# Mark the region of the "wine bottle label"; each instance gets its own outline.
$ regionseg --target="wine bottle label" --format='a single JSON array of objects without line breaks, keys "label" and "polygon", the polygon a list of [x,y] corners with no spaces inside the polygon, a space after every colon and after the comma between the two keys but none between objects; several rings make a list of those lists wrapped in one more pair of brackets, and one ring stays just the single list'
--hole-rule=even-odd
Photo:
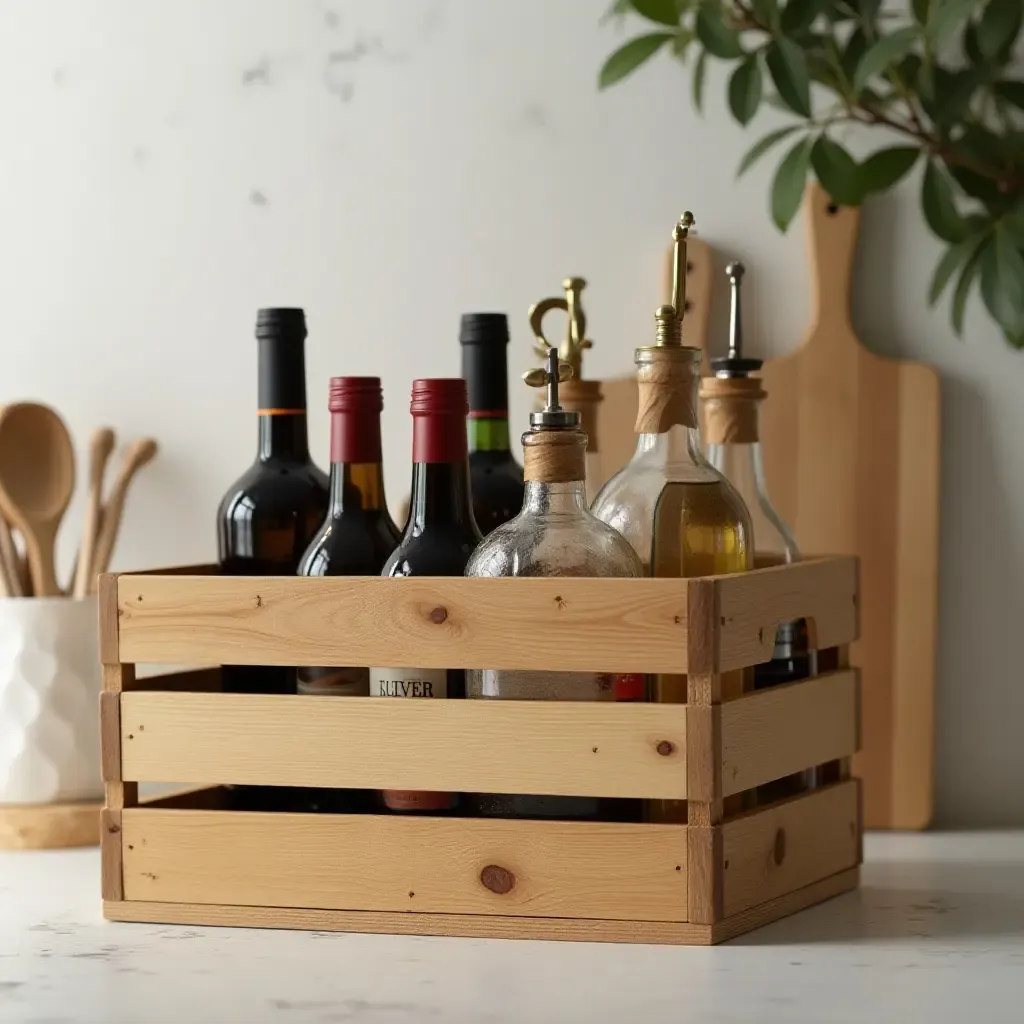
[{"label": "wine bottle label", "polygon": [[297,670],[297,693],[307,695],[342,696],[367,696],[369,692],[369,673],[367,668],[312,668],[304,667]]},{"label": "wine bottle label", "polygon": [[370,679],[369,683],[370,697],[447,698],[447,669],[386,668],[370,668],[369,673]]},{"label": "wine bottle label", "polygon": [[[369,672],[370,680],[370,695],[376,697],[423,698],[447,698],[447,669],[371,668]],[[449,793],[424,791],[384,790],[382,796],[385,806],[392,811],[405,812],[422,812],[448,810],[454,806],[455,795]]]}]

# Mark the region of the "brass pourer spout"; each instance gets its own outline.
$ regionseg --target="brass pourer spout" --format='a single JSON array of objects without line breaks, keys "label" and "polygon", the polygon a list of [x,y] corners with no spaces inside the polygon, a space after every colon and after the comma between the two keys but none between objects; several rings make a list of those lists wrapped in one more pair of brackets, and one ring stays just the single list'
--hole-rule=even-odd
[{"label": "brass pourer spout", "polygon": [[659,307],[655,314],[656,324],[656,342],[657,346],[681,345],[681,327],[685,315],[686,293],[687,238],[695,223],[693,215],[690,211],[685,211],[673,229],[673,240],[674,244],[671,304]]}]

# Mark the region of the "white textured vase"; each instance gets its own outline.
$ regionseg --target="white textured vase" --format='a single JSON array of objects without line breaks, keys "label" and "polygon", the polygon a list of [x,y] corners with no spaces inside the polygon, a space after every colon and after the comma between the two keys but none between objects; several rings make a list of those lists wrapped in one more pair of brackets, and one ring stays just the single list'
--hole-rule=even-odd
[{"label": "white textured vase", "polygon": [[97,632],[97,608],[95,599],[75,600],[67,598],[0,598],[0,804],[48,803],[102,798],[97,697],[101,688]]}]

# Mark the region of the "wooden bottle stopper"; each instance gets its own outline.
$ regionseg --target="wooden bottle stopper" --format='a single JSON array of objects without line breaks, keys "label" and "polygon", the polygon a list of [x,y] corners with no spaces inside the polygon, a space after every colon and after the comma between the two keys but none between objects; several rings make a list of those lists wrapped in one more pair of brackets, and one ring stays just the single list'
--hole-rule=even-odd
[{"label": "wooden bottle stopper", "polygon": [[586,452],[598,453],[597,405],[603,400],[601,381],[579,380],[574,377],[561,383],[559,391],[561,406],[568,411],[580,414],[581,429],[587,434]]},{"label": "wooden bottle stopper", "polygon": [[568,429],[564,430],[543,430],[525,434],[523,438],[524,450],[524,480],[552,483],[579,481],[585,480],[585,457],[587,437],[583,430]]},{"label": "wooden bottle stopper", "polygon": [[657,346],[640,350],[637,373],[638,395],[638,410],[634,433],[666,433],[672,427],[678,425],[692,428],[697,426],[697,406],[696,385],[699,380],[701,350],[680,346]]},{"label": "wooden bottle stopper", "polygon": [[723,378],[709,377],[703,379],[700,386],[700,397],[703,404],[703,415],[704,441],[709,444],[750,444],[759,442],[758,421],[758,405],[766,396],[760,378],[744,377]]}]

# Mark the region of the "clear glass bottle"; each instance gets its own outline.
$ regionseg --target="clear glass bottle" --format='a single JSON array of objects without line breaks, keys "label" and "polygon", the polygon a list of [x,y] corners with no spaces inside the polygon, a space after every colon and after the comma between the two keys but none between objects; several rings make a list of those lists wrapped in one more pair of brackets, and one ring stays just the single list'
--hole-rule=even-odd
[{"label": "clear glass bottle", "polygon": [[[737,490],[703,457],[699,433],[698,404],[701,350],[680,345],[680,330],[685,304],[686,237],[694,218],[687,212],[674,229],[675,267],[672,304],[656,310],[656,345],[636,349],[639,406],[635,430],[639,437],[633,458],[608,481],[594,500],[593,513],[624,536],[639,555],[647,574],[656,577],[690,577],[743,571],[753,567],[753,531],[749,513]],[[686,703],[687,691],[685,675],[656,675],[651,682],[652,699],[659,702]],[[722,673],[722,700],[733,699],[752,687],[752,672],[740,670]],[[648,818],[660,821],[685,821],[685,801],[651,801],[648,807]]]},{"label": "clear glass bottle", "polygon": [[561,384],[560,399],[563,408],[580,415],[580,426],[587,436],[585,488],[588,500],[593,496],[593,481],[600,471],[597,423],[597,406],[603,399],[601,381],[583,379],[582,364],[583,351],[593,348],[593,341],[586,338],[586,317],[582,307],[581,294],[587,283],[582,277],[570,277],[562,281],[564,297],[551,297],[534,304],[529,311],[529,322],[535,337],[535,352],[543,359],[547,359],[547,351],[552,345],[543,332],[543,322],[548,312],[557,309],[566,312],[566,335],[559,348],[559,358],[569,366],[573,374]]},{"label": "clear glass bottle", "polygon": [[[765,564],[799,562],[801,555],[791,531],[773,506],[768,496],[759,436],[759,405],[767,397],[760,378],[751,376],[761,370],[762,360],[744,357],[740,288],[745,269],[741,262],[731,262],[726,268],[731,290],[729,350],[727,356],[710,361],[715,376],[704,379],[700,387],[709,462],[733,484],[747,505],[753,523],[757,560]],[[811,648],[807,621],[802,618],[779,625],[772,660],[754,668],[754,689],[762,689],[806,678],[817,674],[817,654]],[[803,791],[819,781],[816,769],[781,779],[758,788],[756,802],[766,803]]]},{"label": "clear glass bottle", "polygon": [[[632,549],[617,532],[595,518],[587,507],[583,478],[586,435],[579,427],[579,414],[564,410],[559,403],[558,383],[572,372],[551,347],[546,368],[529,372],[525,378],[528,384],[547,387],[547,402],[543,411],[531,413],[531,429],[523,435],[526,490],[520,515],[490,533],[474,552],[465,570],[466,577],[642,577],[643,567]],[[615,700],[617,679],[608,673],[472,670],[467,672],[467,697],[528,700]],[[479,794],[473,802],[476,812],[484,816],[593,819],[607,816],[622,817],[622,809],[612,810],[607,802],[596,798],[535,795]]]}]

